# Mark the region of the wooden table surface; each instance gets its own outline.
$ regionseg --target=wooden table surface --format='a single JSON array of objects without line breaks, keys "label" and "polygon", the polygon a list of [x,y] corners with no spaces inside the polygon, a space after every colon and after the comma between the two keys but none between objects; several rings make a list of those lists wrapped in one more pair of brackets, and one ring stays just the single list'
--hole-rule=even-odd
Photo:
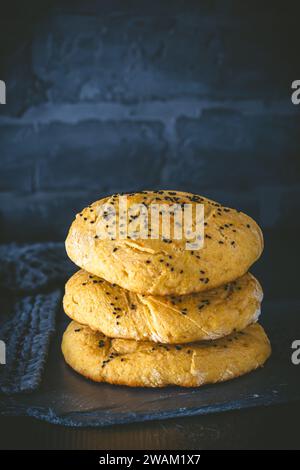
[{"label": "wooden table surface", "polygon": [[151,450],[196,449],[200,450],[207,449],[300,449],[299,429],[300,403],[295,402],[290,404],[273,406],[188,418],[172,419],[164,421],[114,426],[99,429],[95,428],[68,428],[46,423],[29,418],[1,417],[0,422],[0,449],[94,449],[98,450],[129,449]]}]

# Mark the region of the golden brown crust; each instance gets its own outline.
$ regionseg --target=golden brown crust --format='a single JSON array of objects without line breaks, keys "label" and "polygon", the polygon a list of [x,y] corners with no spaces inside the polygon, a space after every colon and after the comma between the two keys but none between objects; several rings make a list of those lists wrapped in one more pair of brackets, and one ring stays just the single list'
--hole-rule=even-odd
[{"label": "golden brown crust", "polygon": [[115,339],[109,339],[102,334],[72,321],[64,333],[62,344],[62,351],[66,361],[73,369],[86,377],[98,382],[108,382],[114,384],[133,386],[160,387],[171,385],[194,387],[210,383],[225,381],[249,372],[263,365],[271,353],[270,343],[262,327],[258,324],[252,324],[243,331],[211,342],[193,343],[185,345],[160,345],[149,342],[137,342],[133,340]]},{"label": "golden brown crust", "polygon": [[184,343],[195,341],[215,339],[229,334],[234,330],[240,331],[258,318],[263,294],[261,287],[257,280],[249,273],[229,284],[209,291],[178,297],[167,296],[163,297],[146,296],[128,291],[90,274],[85,271],[81,270],[70,278],[66,285],[66,290],[63,303],[65,312],[70,318],[95,330],[102,331],[107,337],[141,340],[147,340],[162,343]]},{"label": "golden brown crust", "polygon": [[73,262],[87,271],[131,291],[143,294],[164,295],[181,295],[208,290],[229,282],[244,275],[261,254],[263,247],[262,233],[257,224],[248,216],[233,209],[226,208],[215,202],[202,197],[187,193],[172,191],[144,192],[127,195],[129,210],[134,204],[143,203],[147,207],[152,203],[173,205],[186,203],[204,205],[205,224],[205,237],[203,249],[193,251],[186,249],[186,239],[178,240],[144,239],[121,238],[111,239],[102,239],[97,236],[97,230],[107,222],[104,216],[99,216],[99,211],[104,204],[114,204],[118,216],[117,195],[97,201],[78,214],[70,229],[66,242],[67,253]]}]

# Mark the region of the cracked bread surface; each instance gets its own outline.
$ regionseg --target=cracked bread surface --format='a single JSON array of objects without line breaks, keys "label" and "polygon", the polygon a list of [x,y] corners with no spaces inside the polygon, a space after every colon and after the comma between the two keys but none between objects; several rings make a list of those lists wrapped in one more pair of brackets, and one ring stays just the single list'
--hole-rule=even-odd
[{"label": "cracked bread surface", "polygon": [[71,277],[67,282],[63,301],[65,313],[72,319],[93,329],[102,332],[108,337],[150,341],[169,344],[214,339],[230,334],[234,330],[240,331],[250,324],[256,321],[260,313],[260,306],[263,295],[262,288],[254,276],[248,273],[235,281],[209,291],[191,294],[179,297],[169,296],[147,296],[128,291],[90,274],[81,269]]},{"label": "cracked bread surface", "polygon": [[208,342],[191,343],[184,345],[164,345],[148,342],[119,339],[110,339],[101,333],[72,321],[67,328],[63,336],[62,345],[62,350],[65,360],[74,370],[93,381],[130,386],[153,387],[162,387],[170,385],[175,385],[187,387],[196,387],[206,384],[225,381],[247,373],[263,365],[271,353],[271,347],[268,339],[262,327],[257,323],[249,326],[241,332],[237,332],[224,338]]},{"label": "cracked bread surface", "polygon": [[[118,230],[114,233],[114,227],[126,223],[121,219],[118,202],[118,194],[99,200],[82,210],[76,217],[70,228],[66,241],[66,249],[69,257],[76,265],[93,274],[132,292],[162,296],[169,295],[182,295],[209,290],[232,281],[244,275],[261,254],[263,249],[263,238],[260,228],[252,218],[239,211],[225,207],[218,203],[203,197],[189,193],[165,190],[167,191],[144,191],[126,194],[128,211],[132,210],[129,220],[129,226],[134,225],[139,214],[134,212],[136,204],[142,204],[147,209],[152,204],[162,204],[171,209],[174,204],[180,205],[189,204],[193,207],[197,204],[202,204],[204,208],[204,246],[200,249],[190,250],[186,249],[187,238],[177,239],[164,237],[159,226],[159,239],[145,238],[135,238],[131,235],[122,239]],[[116,221],[112,220],[111,213],[104,213],[103,208],[109,205],[115,209]],[[104,239],[98,234],[104,230],[108,230],[108,238]],[[171,211],[170,219],[172,227],[175,221]],[[150,227],[146,226],[147,232],[150,237]]]}]

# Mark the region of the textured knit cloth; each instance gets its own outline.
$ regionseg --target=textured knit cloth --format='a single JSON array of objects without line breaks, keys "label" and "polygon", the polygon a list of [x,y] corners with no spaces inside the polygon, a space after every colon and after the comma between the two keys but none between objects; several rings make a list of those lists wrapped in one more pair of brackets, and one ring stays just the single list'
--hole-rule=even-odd
[{"label": "textured knit cloth", "polygon": [[55,317],[61,300],[63,284],[74,269],[66,257],[63,243],[47,243],[43,244],[23,245],[0,245],[0,295],[1,299],[0,314],[0,339],[5,345],[5,352],[6,364],[0,364],[0,392],[7,394],[33,391],[39,386],[47,356],[51,336],[55,329]]}]

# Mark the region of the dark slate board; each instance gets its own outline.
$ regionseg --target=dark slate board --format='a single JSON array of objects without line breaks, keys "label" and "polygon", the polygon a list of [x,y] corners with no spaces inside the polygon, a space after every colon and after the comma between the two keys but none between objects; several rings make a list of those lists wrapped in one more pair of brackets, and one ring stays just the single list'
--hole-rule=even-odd
[{"label": "dark slate board", "polygon": [[198,415],[236,409],[287,402],[300,399],[300,366],[292,365],[291,358],[293,340],[300,339],[300,303],[277,303],[264,303],[262,321],[271,340],[273,349],[272,356],[263,368],[243,377],[224,383],[207,386],[197,389],[188,389],[172,387],[161,389],[141,389],[92,383],[75,373],[65,364],[60,351],[60,343],[62,332],[67,322],[62,315],[55,341],[52,346],[43,381],[40,390],[30,394],[11,397],[0,396],[0,413],[4,415],[25,415],[67,426],[99,426],[184,416]]}]

